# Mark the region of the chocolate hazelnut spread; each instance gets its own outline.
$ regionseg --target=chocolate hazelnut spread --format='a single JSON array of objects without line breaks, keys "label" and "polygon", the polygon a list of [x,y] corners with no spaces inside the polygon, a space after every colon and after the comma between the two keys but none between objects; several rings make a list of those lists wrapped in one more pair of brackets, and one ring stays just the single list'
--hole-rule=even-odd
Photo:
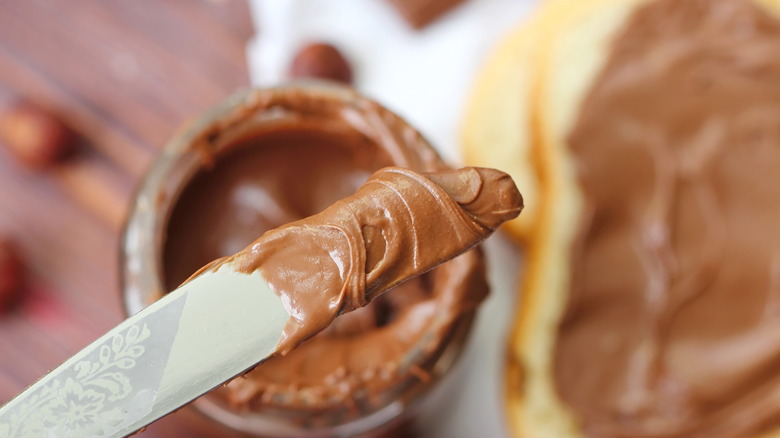
[{"label": "chocolate hazelnut spread", "polygon": [[[283,93],[266,93],[252,103],[266,112],[289,106],[296,106],[295,119],[282,123],[263,123],[261,128],[234,139],[229,147],[215,156],[211,168],[201,170],[191,178],[177,200],[169,218],[164,253],[165,276],[168,288],[173,288],[208,261],[237,252],[269,229],[315,214],[339,199],[353,193],[376,169],[394,164],[426,173],[447,169],[433,151],[416,132],[376,104],[362,99],[350,105],[320,99],[315,95],[287,90]],[[384,402],[383,392],[403,382],[427,380],[426,361],[440,353],[456,327],[466,323],[487,292],[482,254],[474,249],[372,300],[367,306],[336,318],[330,327],[285,356],[274,357],[215,393],[238,409],[353,410]],[[382,234],[397,226],[391,219],[408,213],[410,218],[441,212],[415,209],[400,209],[399,198],[390,206],[379,208],[393,208],[392,217],[355,216],[364,226],[351,230],[349,239],[369,241],[363,270],[351,270],[349,293],[325,318],[329,319],[364,302],[363,292],[351,286],[366,281],[368,298],[407,274],[382,261],[388,257],[414,254],[410,248],[397,248],[397,239],[411,237]],[[374,184],[382,195],[365,199],[368,204],[391,198],[392,187],[406,188],[416,185],[413,197],[441,195],[454,179],[446,173],[432,177],[437,183],[396,172],[382,172]],[[451,212],[456,203],[467,204],[478,217],[486,217],[477,185],[471,186],[465,172],[452,175],[467,186],[460,188],[455,199],[432,200]],[[306,239],[296,239],[296,233],[307,234],[303,227],[292,225],[268,235],[306,244]],[[456,226],[464,238],[471,239],[476,230],[494,227],[493,220]],[[407,265],[412,269],[430,268],[432,246],[421,246],[418,263]],[[293,344],[310,334],[296,331],[292,322]],[[432,237],[422,232],[420,243],[424,244]],[[457,242],[458,234],[449,233],[445,238]],[[460,213],[456,222],[469,217],[467,213]],[[393,175],[386,185],[382,175]],[[380,242],[385,239],[383,256]],[[336,238],[332,244],[342,245]]]},{"label": "chocolate hazelnut spread", "polygon": [[584,220],[572,255],[571,288],[565,315],[559,329],[554,366],[557,390],[579,420],[587,437],[687,437],[732,438],[754,436],[780,424],[780,235],[775,231],[780,220],[780,187],[776,182],[780,164],[780,21],[748,0],[658,0],[637,9],[613,44],[611,55],[580,109],[580,118],[568,141],[577,166],[585,204]]},{"label": "chocolate hazelnut spread", "polygon": [[352,195],[336,202],[320,213],[266,232],[248,247],[236,254],[216,260],[201,270],[217,269],[227,262],[248,275],[257,270],[280,297],[290,317],[278,345],[278,351],[284,356],[308,338],[328,327],[337,316],[366,306],[373,298],[405,281],[422,274],[468,250],[489,236],[500,224],[517,216],[522,208],[522,199],[510,176],[498,170],[472,167],[463,169],[424,174],[397,167],[388,167],[376,172]]}]

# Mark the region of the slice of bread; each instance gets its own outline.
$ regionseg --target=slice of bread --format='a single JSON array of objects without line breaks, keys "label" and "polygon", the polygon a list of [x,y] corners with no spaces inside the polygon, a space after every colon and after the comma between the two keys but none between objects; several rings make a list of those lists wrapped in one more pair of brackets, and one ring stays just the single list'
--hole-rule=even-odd
[{"label": "slice of bread", "polygon": [[525,438],[571,438],[581,436],[574,418],[556,393],[552,366],[558,325],[566,305],[569,283],[569,250],[577,230],[582,200],[575,178],[573,164],[567,150],[566,137],[576,121],[579,108],[589,88],[609,54],[609,45],[628,15],[643,0],[587,0],[569,3],[573,6],[558,13],[554,24],[546,27],[545,42],[537,68],[540,76],[534,108],[536,115],[539,161],[545,168],[539,171],[546,176],[545,185],[548,202],[542,203],[546,208],[539,213],[540,225],[531,243],[522,293],[521,312],[516,322],[509,354],[507,396],[510,422],[515,436]]},{"label": "slice of bread", "polygon": [[[527,63],[529,48],[523,48],[519,54],[507,54],[509,42],[490,64],[493,69],[513,67],[523,86],[522,102],[518,104],[516,95],[507,93],[501,96],[499,90],[516,92],[516,85],[507,85],[516,78],[509,74],[492,72],[492,80],[483,75],[474,102],[488,99],[478,94],[492,91],[496,100],[503,99],[522,109],[523,119],[488,123],[483,121],[480,128],[500,138],[487,142],[488,134],[474,135],[466,140],[467,155],[476,163],[490,159],[487,164],[497,167],[516,166],[516,171],[532,171],[536,179],[533,215],[526,227],[518,226],[515,231],[527,242],[527,268],[522,289],[523,296],[510,347],[507,374],[508,415],[514,435],[520,438],[566,438],[583,436],[569,408],[560,400],[555,387],[552,367],[558,326],[567,301],[570,271],[569,264],[571,244],[576,234],[582,207],[582,200],[567,142],[567,138],[576,121],[585,96],[608,58],[612,41],[633,11],[650,0],[562,0],[543,3],[538,17],[544,17],[543,24],[534,23],[519,33],[527,44],[536,44],[531,67]],[[513,156],[509,153],[482,150],[489,147],[503,148],[521,144],[521,154]],[[780,0],[754,0],[772,11],[780,14]],[[526,161],[519,165],[508,161],[524,155]],[[780,431],[767,433],[763,437],[780,437]],[[514,122],[521,127],[508,127]]]}]

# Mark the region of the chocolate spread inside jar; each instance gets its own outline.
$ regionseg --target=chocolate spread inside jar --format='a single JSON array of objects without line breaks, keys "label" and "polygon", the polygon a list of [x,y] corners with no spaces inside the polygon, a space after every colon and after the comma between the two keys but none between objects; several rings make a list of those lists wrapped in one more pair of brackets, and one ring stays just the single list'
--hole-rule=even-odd
[{"label": "chocolate spread inside jar", "polygon": [[577,164],[587,213],[571,258],[571,287],[566,312],[558,333],[554,371],[558,392],[575,414],[587,436],[610,438],[665,437],[737,438],[754,436],[780,425],[780,239],[780,187],[776,182],[780,164],[780,20],[749,0],[655,0],[637,9],[614,41],[608,61],[589,91],[568,144]]},{"label": "chocolate spread inside jar", "polygon": [[[380,105],[349,92],[348,99],[311,89],[258,90],[230,113],[219,118],[191,141],[205,163],[192,172],[172,199],[162,243],[161,273],[165,290],[172,290],[199,268],[217,258],[236,253],[268,230],[319,212],[332,203],[354,192],[375,170],[394,164],[422,172],[447,169],[438,156],[417,132]],[[331,426],[381,409],[397,399],[407,403],[438,378],[441,372],[458,352],[449,347],[461,344],[476,307],[487,293],[482,254],[475,249],[373,300],[367,307],[338,317],[331,326],[287,355],[276,357],[207,396],[216,404],[235,411],[294,417],[308,427]]]}]

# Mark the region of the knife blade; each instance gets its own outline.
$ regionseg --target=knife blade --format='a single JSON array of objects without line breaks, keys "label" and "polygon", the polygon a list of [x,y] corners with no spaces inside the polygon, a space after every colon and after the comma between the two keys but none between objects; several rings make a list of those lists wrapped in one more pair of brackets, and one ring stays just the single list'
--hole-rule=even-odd
[{"label": "knife blade", "polygon": [[258,271],[251,274],[239,273],[229,262],[214,270],[207,270],[115,327],[27,389],[0,409],[0,438],[72,438],[119,437],[131,434],[232,378],[244,373],[273,354],[289,315],[278,296],[274,293]]}]

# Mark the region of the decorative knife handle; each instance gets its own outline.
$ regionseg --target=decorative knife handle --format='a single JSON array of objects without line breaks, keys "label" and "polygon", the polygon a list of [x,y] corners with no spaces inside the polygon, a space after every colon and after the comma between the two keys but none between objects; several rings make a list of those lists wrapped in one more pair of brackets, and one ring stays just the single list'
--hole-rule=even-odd
[{"label": "decorative knife handle", "polygon": [[121,437],[132,433],[252,367],[275,352],[283,328],[289,316],[278,298],[259,274],[250,275],[234,272],[229,264],[214,272],[207,271],[120,324],[41,379],[0,409],[0,438],[72,438]]},{"label": "decorative knife handle", "polygon": [[96,341],[36,383],[0,410],[0,437],[16,438],[41,437],[83,438],[112,436],[134,417],[142,417],[151,412],[165,367],[138,367],[140,363],[158,362],[165,363],[177,332],[166,329],[175,321],[179,321],[186,297],[179,298],[137,319],[128,320]]}]

